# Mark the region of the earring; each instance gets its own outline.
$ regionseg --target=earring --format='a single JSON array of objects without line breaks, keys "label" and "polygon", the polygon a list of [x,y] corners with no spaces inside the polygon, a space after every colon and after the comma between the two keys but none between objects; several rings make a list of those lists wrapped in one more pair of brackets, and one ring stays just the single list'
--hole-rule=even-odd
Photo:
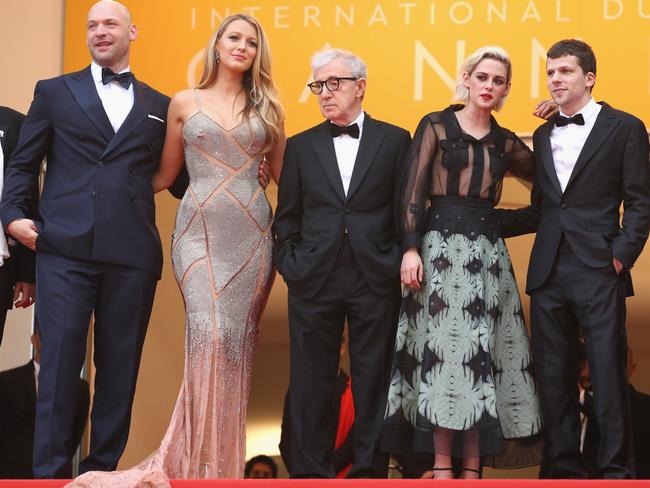
[{"label": "earring", "polygon": [[214,53],[214,59],[216,64],[219,64],[220,62],[220,54],[218,50],[215,50]]}]

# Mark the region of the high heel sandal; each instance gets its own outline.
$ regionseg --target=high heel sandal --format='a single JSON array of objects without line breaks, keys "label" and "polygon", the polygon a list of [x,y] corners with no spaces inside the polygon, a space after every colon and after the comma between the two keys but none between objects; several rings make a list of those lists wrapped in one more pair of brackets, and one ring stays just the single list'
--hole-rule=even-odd
[{"label": "high heel sandal", "polygon": [[[462,468],[461,470],[461,474],[464,471],[473,472],[471,473],[475,473],[479,476],[475,479],[479,479],[481,478],[481,471],[476,469],[470,468]],[[473,479],[475,478],[465,478],[468,479]]]},{"label": "high heel sandal", "polygon": [[438,478],[434,478],[436,470],[437,471],[447,471],[452,472],[452,478],[450,478],[448,479],[453,479],[453,469],[452,467],[444,468],[438,468],[435,467],[431,468],[433,472],[431,478],[432,479],[436,479]]}]

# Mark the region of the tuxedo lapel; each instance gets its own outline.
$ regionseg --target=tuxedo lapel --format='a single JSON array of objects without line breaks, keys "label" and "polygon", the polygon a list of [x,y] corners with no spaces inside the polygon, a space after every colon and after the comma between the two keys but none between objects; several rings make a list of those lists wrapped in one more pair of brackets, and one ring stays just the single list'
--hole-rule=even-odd
[{"label": "tuxedo lapel", "polygon": [[540,127],[540,134],[538,139],[539,143],[539,147],[534,148],[536,154],[538,154],[543,164],[554,187],[561,196],[562,191],[555,167],[550,141],[550,133],[553,125],[550,121]]},{"label": "tuxedo lapel", "polygon": [[579,173],[593,157],[607,139],[619,122],[619,121],[613,114],[607,104],[603,104],[592,129],[586,140],[577,160],[566,187],[568,189]]},{"label": "tuxedo lapel", "polygon": [[381,143],[383,141],[384,133],[380,125],[366,114],[359,147],[352,174],[349,188],[347,198],[350,199],[359,186],[368,170]]},{"label": "tuxedo lapel", "polygon": [[336,157],[333,139],[328,129],[326,121],[318,126],[310,133],[309,138],[318,157],[320,163],[323,167],[326,174],[340,199],[345,202],[345,195],[342,181]]},{"label": "tuxedo lapel", "polygon": [[109,145],[106,148],[102,157],[104,157],[123,142],[128,135],[142,122],[147,118],[150,109],[153,103],[153,91],[139,82],[134,78],[133,82],[134,100],[133,107],[115,135],[110,141]]},{"label": "tuxedo lapel", "polygon": [[65,82],[69,88],[73,96],[87,116],[100,132],[108,143],[114,137],[115,133],[103,107],[101,100],[97,92],[90,68],[89,67],[81,71],[64,77]]}]

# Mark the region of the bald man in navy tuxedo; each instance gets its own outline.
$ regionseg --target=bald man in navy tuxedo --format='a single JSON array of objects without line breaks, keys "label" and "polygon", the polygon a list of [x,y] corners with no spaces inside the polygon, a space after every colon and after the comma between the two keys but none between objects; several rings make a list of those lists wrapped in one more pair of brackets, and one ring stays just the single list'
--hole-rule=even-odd
[{"label": "bald man in navy tuxedo", "polygon": [[[94,361],[96,372],[89,455],[80,463],[80,472],[115,469],[126,444],[141,353],[162,264],[161,243],[156,225],[151,179],[157,168],[164,139],[169,98],[136,79],[129,69],[130,44],[137,39],[137,30],[126,7],[114,1],[101,0],[90,9],[87,21],[87,42],[93,64],[80,71],[37,82],[33,100],[5,175],[0,215],[7,232],[36,253],[37,312],[41,320],[42,353],[35,427],[34,474],[36,478],[70,478],[68,454],[74,420],[73,406],[79,375],[86,356],[86,341],[91,318],[94,314]],[[42,158],[47,157],[47,170],[37,219],[30,218],[28,208]]]}]

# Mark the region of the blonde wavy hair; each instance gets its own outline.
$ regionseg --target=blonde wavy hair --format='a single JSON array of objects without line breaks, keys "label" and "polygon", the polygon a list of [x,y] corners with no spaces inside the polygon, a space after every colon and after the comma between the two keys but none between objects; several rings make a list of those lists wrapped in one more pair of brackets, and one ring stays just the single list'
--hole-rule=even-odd
[{"label": "blonde wavy hair", "polygon": [[229,25],[236,20],[242,20],[251,25],[256,31],[258,42],[257,52],[251,67],[244,75],[243,82],[246,99],[246,104],[242,111],[244,119],[248,122],[253,112],[260,118],[267,136],[267,142],[261,152],[267,152],[279,138],[284,118],[284,111],[278,97],[276,89],[271,76],[271,57],[267,38],[259,22],[253,17],[247,14],[239,13],[226,17],[210,38],[205,52],[203,73],[197,87],[201,89],[208,88],[214,85],[218,77],[219,66],[215,61],[214,55],[217,43]]},{"label": "blonde wavy hair", "polygon": [[[490,59],[498,61],[505,65],[507,70],[506,80],[506,84],[510,83],[512,76],[512,66],[510,57],[504,49],[494,46],[485,46],[477,50],[464,60],[455,83],[455,90],[453,100],[460,101],[466,104],[469,97],[469,91],[464,84],[464,72],[471,76],[474,71],[480,62],[485,59]],[[504,96],[495,108],[496,112],[502,108],[508,96]]]}]

